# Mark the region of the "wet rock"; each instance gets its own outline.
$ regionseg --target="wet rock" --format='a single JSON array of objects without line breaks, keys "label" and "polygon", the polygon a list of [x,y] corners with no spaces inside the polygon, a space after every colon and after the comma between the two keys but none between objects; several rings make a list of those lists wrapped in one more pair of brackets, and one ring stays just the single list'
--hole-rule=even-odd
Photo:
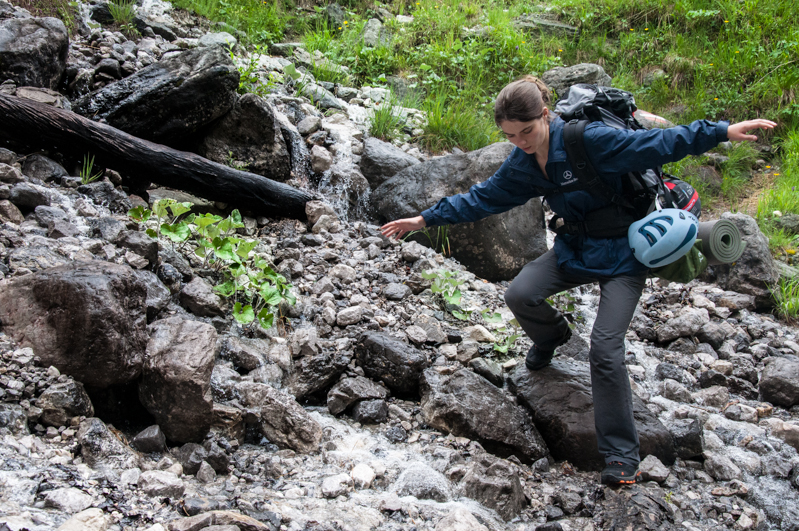
[{"label": "wet rock", "polygon": [[713,407],[722,407],[730,400],[729,392],[727,388],[719,386],[713,386],[699,391],[692,394],[692,398],[697,404]]},{"label": "wet rock", "polygon": [[313,452],[318,448],[322,435],[322,428],[292,397],[267,385],[244,382],[237,387],[243,406],[253,408],[259,412],[259,426],[263,434],[268,440],[282,448],[287,448],[304,453]]},{"label": "wet rock", "polygon": [[67,30],[63,22],[57,18],[48,17],[46,18],[13,18],[0,20],[0,79],[11,80],[19,86],[44,87],[53,90],[57,89],[65,71],[69,45],[69,40]]},{"label": "wet rock", "polygon": [[387,386],[392,393],[402,396],[415,395],[419,388],[419,380],[422,373],[429,363],[423,352],[386,334],[377,332],[367,332],[360,336],[356,351],[358,362],[368,377],[381,381]]},{"label": "wet rock", "polygon": [[406,441],[408,439],[408,435],[406,430],[400,426],[394,426],[385,431],[385,435],[388,440],[394,443],[398,443]]},{"label": "wet rock", "polygon": [[86,418],[80,425],[77,435],[77,440],[80,444],[82,458],[88,465],[94,468],[109,468],[113,470],[123,470],[136,467],[138,459],[134,452],[124,444],[116,435],[112,434],[106,425],[99,418]]},{"label": "wet rock", "polygon": [[328,498],[335,498],[344,494],[347,492],[352,483],[352,480],[349,474],[343,473],[325,478],[322,482],[321,489],[323,495]]},{"label": "wet rock", "polygon": [[799,403],[799,359],[792,357],[777,357],[767,360],[760,379],[759,388],[762,399],[777,405],[788,408]]},{"label": "wet rock", "polygon": [[211,317],[224,315],[225,312],[222,299],[213,289],[209,283],[200,277],[196,277],[181,290],[179,297],[182,306],[198,316]]},{"label": "wet rock", "polygon": [[78,186],[77,191],[89,197],[97,204],[107,206],[112,212],[121,214],[125,213],[132,208],[132,204],[129,198],[123,191],[116,189],[112,183],[107,181],[97,181],[89,184]]},{"label": "wet rock", "polygon": [[358,463],[351,471],[350,475],[354,483],[357,488],[367,489],[370,488],[376,477],[375,471],[367,465],[363,463]]},{"label": "wet rock", "polygon": [[426,465],[420,462],[414,462],[403,471],[398,478],[392,489],[398,496],[413,496],[419,499],[425,499],[434,500],[440,502],[445,502],[450,500],[452,496],[452,489],[448,480],[440,473]]},{"label": "wet rock", "polygon": [[346,103],[333,95],[333,94],[322,86],[314,83],[307,83],[301,87],[301,95],[312,100],[316,105],[322,109],[331,109],[346,110]]},{"label": "wet rock", "polygon": [[60,511],[70,514],[78,513],[90,507],[93,503],[92,497],[79,489],[71,487],[61,488],[48,491],[44,498],[45,507],[52,507]]},{"label": "wet rock", "polygon": [[329,151],[322,146],[314,145],[311,150],[311,168],[316,173],[323,173],[329,169],[333,162],[333,158]]},{"label": "wet rock", "polygon": [[477,440],[487,450],[503,457],[513,455],[527,462],[531,462],[547,455],[548,450],[529,413],[523,408],[513,404],[501,390],[480,376],[463,368],[448,377],[440,374],[433,368],[425,371],[421,383],[422,400],[421,404],[423,417],[429,425],[446,433]]},{"label": "wet rock", "polygon": [[342,374],[349,364],[352,358],[352,353],[346,352],[322,352],[317,355],[301,357],[294,365],[293,371],[288,380],[286,388],[296,399],[300,400],[307,396],[330,386]]},{"label": "wet rock", "polygon": [[18,225],[22,223],[25,219],[24,216],[17,206],[5,199],[0,200],[0,221],[12,223]]},{"label": "wet rock", "polygon": [[407,154],[396,146],[373,137],[370,137],[364,140],[364,149],[360,164],[361,171],[373,189],[377,187],[400,171],[410,166],[419,164],[419,160]]},{"label": "wet rock", "polygon": [[[195,476],[199,482],[204,483],[211,483],[217,478],[216,473],[214,470],[207,462],[203,461],[200,466],[200,467]],[[234,529],[239,529],[234,526],[233,525]]]},{"label": "wet rock", "polygon": [[385,422],[388,416],[388,406],[384,399],[375,399],[373,400],[364,400],[357,402],[352,411],[352,416],[354,420],[363,424],[376,424]]},{"label": "wet rock", "polygon": [[22,182],[26,182],[25,176],[21,173],[19,169],[15,167],[4,163],[0,163],[0,183],[13,184],[21,183]]},{"label": "wet rock", "polygon": [[278,181],[284,182],[290,178],[291,168],[290,155],[277,120],[274,107],[258,96],[250,93],[242,96],[228,113],[221,118],[211,129],[200,144],[198,154],[216,162],[224,163],[231,158],[248,164],[247,171]]},{"label": "wet rock", "polygon": [[76,101],[73,106],[75,112],[96,120],[103,119],[110,125],[138,137],[174,146],[184,141],[187,136],[224,115],[233,107],[239,82],[239,74],[228,53],[222,46],[198,48],[175,54],[142,69],[130,76],[107,86]]},{"label": "wet rock", "polygon": [[181,497],[185,489],[183,481],[175,474],[167,471],[157,470],[152,470],[141,473],[138,483],[139,488],[145,493],[151,496],[165,497],[177,499]]},{"label": "wet rock", "polygon": [[683,419],[675,419],[669,424],[668,428],[673,437],[675,450],[678,456],[683,459],[692,459],[701,455],[703,450],[702,443],[702,425],[699,420]]},{"label": "wet rock", "polygon": [[519,515],[527,504],[519,477],[517,468],[505,460],[496,458],[488,454],[484,454],[472,462],[458,487],[461,494],[478,501],[487,507],[493,509],[504,519],[508,521]]},{"label": "wet rock", "polygon": [[140,401],[154,417],[168,439],[177,442],[189,442],[202,440],[210,428],[213,406],[212,402],[210,380],[214,362],[217,333],[212,326],[201,322],[184,320],[177,316],[154,322],[150,327],[150,340],[147,346],[147,353],[139,389]]},{"label": "wet rock", "polygon": [[352,378],[345,378],[334,385],[328,393],[327,398],[327,407],[331,414],[336,415],[344,411],[358,401],[372,399],[385,399],[387,395],[386,389],[376,384],[370,380],[361,376],[357,376]]},{"label": "wet rock", "polygon": [[25,182],[14,184],[10,190],[9,201],[24,211],[32,210],[41,205],[49,206],[51,202],[49,197],[44,188]]},{"label": "wet rock", "polygon": [[21,406],[14,404],[10,404],[0,403],[0,428],[6,428],[13,434],[19,436],[28,434],[27,416]]},{"label": "wet rock", "polygon": [[670,472],[668,468],[662,464],[658,458],[652,455],[650,455],[643,459],[639,465],[639,469],[642,475],[642,479],[645,481],[654,481],[661,483],[665,481]]},{"label": "wet rock", "polygon": [[153,425],[139,432],[131,441],[131,446],[144,453],[161,452],[166,448],[166,438],[163,432],[158,425]]},{"label": "wet rock", "polygon": [[36,406],[43,411],[39,421],[46,426],[66,426],[71,418],[77,416],[93,417],[94,411],[91,401],[82,384],[73,380],[65,382],[52,385],[43,392],[36,401]]},{"label": "wet rock", "polygon": [[[411,217],[432,206],[438,198],[464,192],[472,185],[484,181],[498,169],[513,149],[512,144],[499,143],[467,153],[455,154],[437,158],[405,168],[374,190],[371,197],[372,205],[380,218],[387,220]],[[461,242],[453,248],[453,257],[477,276],[494,281],[513,279],[524,265],[546,252],[546,237],[541,222],[542,213],[540,201],[534,199],[523,206],[473,223],[465,223],[451,226],[449,230],[449,240]],[[416,240],[425,245],[431,245],[423,236]]]},{"label": "wet rock", "polygon": [[46,366],[53,365],[63,373],[71,375],[85,384],[101,388],[134,380],[140,375],[146,345],[145,314],[146,289],[130,267],[94,260],[93,262],[74,262],[15,279],[7,283],[0,292],[0,319],[6,333],[24,346],[31,346]]},{"label": "wet rock", "polygon": [[171,294],[169,290],[161,281],[156,274],[148,270],[138,270],[134,272],[145,285],[147,290],[146,304],[148,321],[153,320],[168,305],[171,300]]},{"label": "wet rock", "polygon": [[711,476],[718,481],[727,481],[742,478],[741,469],[732,462],[729,457],[715,452],[705,451],[704,470]]},{"label": "wet rock", "polygon": [[628,529],[657,531],[668,528],[674,519],[674,509],[662,499],[662,493],[648,489],[645,485],[638,484],[626,489],[602,489],[605,499],[601,510],[602,514],[603,527],[615,529]]},{"label": "wet rock", "polygon": [[147,260],[150,266],[157,264],[159,242],[143,232],[137,231],[122,231],[118,236],[114,243],[121,248],[127,249],[137,254]]},{"label": "wet rock", "polygon": [[[511,373],[508,383],[511,391],[519,398],[520,403],[528,407],[532,413],[534,421],[555,460],[567,460],[579,468],[587,470],[601,470],[604,466],[604,460],[597,450],[593,404],[588,367],[572,361],[555,359],[551,365],[539,371],[531,372],[521,366]],[[646,407],[640,398],[633,394],[633,411],[640,442],[640,454],[642,458],[651,454],[669,465],[674,462],[675,454],[672,437],[665,427]]]},{"label": "wet rock", "polygon": [[596,64],[586,63],[582,63],[568,67],[558,67],[548,70],[543,74],[542,79],[547,86],[561,97],[565,96],[566,89],[572,85],[582,83],[591,84],[601,86],[611,86],[611,77],[606,73],[602,67]]},{"label": "wet rock", "polygon": [[324,215],[335,216],[335,211],[331,206],[321,201],[310,201],[306,203],[306,213],[309,223],[313,225],[318,221],[320,217]]},{"label": "wet rock", "polygon": [[22,170],[26,176],[35,178],[47,182],[54,181],[59,182],[62,177],[68,176],[68,172],[59,164],[55,161],[41,154],[32,154],[27,157],[23,163]]}]

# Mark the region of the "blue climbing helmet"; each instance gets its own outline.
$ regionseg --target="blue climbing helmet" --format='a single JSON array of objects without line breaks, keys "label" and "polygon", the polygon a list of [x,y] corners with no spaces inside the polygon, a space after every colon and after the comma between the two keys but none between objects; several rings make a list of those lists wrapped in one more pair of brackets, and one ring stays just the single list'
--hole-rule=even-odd
[{"label": "blue climbing helmet", "polygon": [[675,208],[655,209],[645,217],[633,223],[628,230],[628,237],[630,246],[637,260],[650,268],[655,268],[667,265],[677,260],[686,254],[692,247],[697,237],[698,225],[698,219],[690,212]]}]

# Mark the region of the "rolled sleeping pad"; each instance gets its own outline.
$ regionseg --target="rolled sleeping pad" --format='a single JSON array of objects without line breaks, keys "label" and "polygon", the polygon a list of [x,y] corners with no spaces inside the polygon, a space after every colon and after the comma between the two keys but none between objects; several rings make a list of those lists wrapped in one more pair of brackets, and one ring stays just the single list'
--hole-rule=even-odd
[{"label": "rolled sleeping pad", "polygon": [[714,220],[698,223],[698,234],[697,239],[702,239],[702,252],[707,259],[709,265],[729,264],[738,260],[742,254],[746,245],[742,238],[736,225],[728,220]]}]

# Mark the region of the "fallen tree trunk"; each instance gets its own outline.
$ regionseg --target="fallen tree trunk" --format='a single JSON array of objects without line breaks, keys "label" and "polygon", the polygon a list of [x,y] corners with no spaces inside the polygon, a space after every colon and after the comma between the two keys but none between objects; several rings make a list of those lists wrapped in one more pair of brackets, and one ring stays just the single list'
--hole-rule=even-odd
[{"label": "fallen tree trunk", "polygon": [[308,193],[252,173],[237,170],[188,152],[179,151],[160,144],[138,138],[105,124],[97,123],[74,113],[29,100],[0,94],[0,141],[22,143],[34,149],[54,149],[92,154],[99,165],[114,169],[127,176],[188,192],[212,201],[218,201],[265,216],[305,219],[305,203],[314,198]]}]

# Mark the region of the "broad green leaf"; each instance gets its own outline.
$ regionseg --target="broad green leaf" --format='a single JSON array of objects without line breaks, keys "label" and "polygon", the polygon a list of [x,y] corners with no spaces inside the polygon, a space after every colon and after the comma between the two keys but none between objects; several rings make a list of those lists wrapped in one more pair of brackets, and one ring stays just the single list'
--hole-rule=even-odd
[{"label": "broad green leaf", "polygon": [[213,239],[213,244],[214,252],[215,256],[223,260],[232,261],[237,261],[237,255],[233,252],[232,245],[228,238],[220,238],[218,237]]},{"label": "broad green leaf", "polygon": [[204,228],[215,223],[219,222],[222,218],[220,216],[210,215],[212,214],[207,214],[202,216],[196,216],[194,222],[199,228]]},{"label": "broad green leaf", "polygon": [[262,287],[259,293],[260,295],[267,305],[271,306],[275,306],[279,305],[283,298],[278,290],[270,285],[265,285],[267,286]]},{"label": "broad green leaf", "polygon": [[287,74],[295,81],[299,80],[302,76],[302,74],[296,70],[295,64],[291,63],[283,67],[283,72]]},{"label": "broad green leaf", "polygon": [[184,202],[180,203],[175,203],[168,206],[173,216],[177,217],[187,212],[191,209],[192,203],[188,202]]},{"label": "broad green leaf", "polygon": [[160,228],[161,233],[166,236],[172,241],[176,243],[181,243],[187,240],[191,234],[187,224],[184,222],[180,222],[173,224],[162,224]]},{"label": "broad green leaf", "polygon": [[167,210],[170,205],[176,203],[175,199],[160,199],[153,204],[153,212],[156,216],[160,218],[164,218],[168,216],[168,212]]},{"label": "broad green leaf", "polygon": [[262,328],[267,329],[271,328],[273,326],[274,318],[274,314],[270,312],[264,307],[258,314],[258,321]]},{"label": "broad green leaf", "polygon": [[445,294],[444,297],[447,302],[454,305],[459,305],[461,300],[462,295],[460,291],[461,290],[456,290],[451,294]]},{"label": "broad green leaf", "polygon": [[471,312],[469,311],[461,311],[455,310],[451,312],[453,316],[460,320],[464,320],[465,321],[469,319]]},{"label": "broad green leaf", "polygon": [[231,297],[237,291],[235,282],[230,280],[218,285],[213,288],[216,292],[225,297]]},{"label": "broad green leaf", "polygon": [[425,279],[430,280],[435,279],[439,276],[438,272],[431,270],[429,271],[422,271],[421,276]]},{"label": "broad green leaf", "polygon": [[237,322],[241,324],[247,324],[253,321],[255,317],[254,312],[251,305],[242,306],[240,302],[234,303],[233,315]]},{"label": "broad green leaf", "polygon": [[140,205],[128,211],[128,215],[137,222],[142,223],[148,221],[152,215],[152,211]]},{"label": "broad green leaf", "polygon": [[147,228],[149,229],[146,229],[145,233],[151,237],[156,239],[158,238],[158,234],[155,229],[151,228]]},{"label": "broad green leaf", "polygon": [[491,313],[489,309],[486,309],[481,312],[484,320],[488,323],[498,323],[502,321],[502,318],[500,314],[496,312]]},{"label": "broad green leaf", "polygon": [[283,294],[283,298],[291,305],[295,305],[296,301],[296,297],[288,291]]},{"label": "broad green leaf", "polygon": [[258,241],[254,240],[253,241],[245,242],[240,243],[236,249],[236,253],[243,259],[246,259],[251,251],[258,245]]}]

